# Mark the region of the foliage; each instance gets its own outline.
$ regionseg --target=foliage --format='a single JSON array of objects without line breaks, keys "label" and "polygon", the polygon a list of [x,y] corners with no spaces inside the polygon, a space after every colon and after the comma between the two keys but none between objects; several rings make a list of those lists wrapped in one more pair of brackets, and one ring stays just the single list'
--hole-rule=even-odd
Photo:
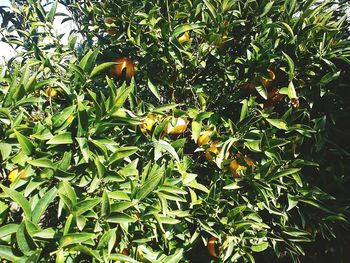
[{"label": "foliage", "polygon": [[[70,32],[68,44],[62,44],[62,35],[57,35],[53,27],[58,1],[29,1],[13,1],[11,9],[2,8],[3,24],[1,31],[3,41],[17,48],[20,53],[0,68],[0,171],[2,176],[0,198],[0,259],[16,262],[198,262],[218,261],[227,262],[258,262],[284,260],[316,260],[317,250],[307,243],[328,239],[326,246],[335,250],[336,260],[345,256],[342,245],[334,248],[334,237],[346,244],[349,232],[348,220],[349,152],[347,119],[349,112],[349,88],[350,59],[349,32],[342,11],[347,2],[335,6],[334,1],[241,1],[237,0],[169,1],[91,1],[61,0],[73,15],[64,19],[76,22],[77,29]],[[111,75],[110,68],[121,64],[112,61],[119,57],[129,57],[136,63],[136,75],[130,79]],[[216,237],[218,259],[211,257],[206,248],[209,237]],[[204,131],[210,131],[208,140],[199,139]],[[180,121],[186,130],[173,131]],[[188,33],[182,41],[178,38]]]}]

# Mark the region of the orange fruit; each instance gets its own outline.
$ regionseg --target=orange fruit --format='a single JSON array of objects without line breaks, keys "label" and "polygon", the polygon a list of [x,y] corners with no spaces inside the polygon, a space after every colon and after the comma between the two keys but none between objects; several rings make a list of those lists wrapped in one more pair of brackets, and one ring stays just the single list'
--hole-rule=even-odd
[{"label": "orange fruit", "polygon": [[8,180],[12,183],[20,176],[22,178],[24,178],[24,175],[21,175],[21,171],[20,173],[19,169],[15,168],[17,169],[12,170],[8,175]]},{"label": "orange fruit", "polygon": [[272,88],[268,93],[267,100],[264,105],[266,106],[264,107],[270,107],[276,104],[282,100],[285,96],[284,94],[280,94],[278,88]]},{"label": "orange fruit", "polygon": [[108,17],[104,19],[105,24],[110,25],[116,22],[118,20],[116,18],[112,17]]},{"label": "orange fruit", "polygon": [[209,143],[210,141],[210,136],[212,135],[213,131],[209,130],[210,131],[204,131],[200,136],[198,139],[197,143],[199,147],[200,146],[205,145]]},{"label": "orange fruit", "polygon": [[118,29],[116,28],[108,28],[106,31],[108,35],[113,36],[117,34],[118,33]]},{"label": "orange fruit", "polygon": [[133,62],[130,58],[126,57],[120,57],[113,60],[113,62],[119,63],[112,67],[111,72],[111,74],[120,78],[131,79],[135,74],[135,67]]},{"label": "orange fruit", "polygon": [[213,160],[213,156],[215,156],[219,154],[220,152],[217,146],[216,147],[217,143],[218,142],[215,142],[211,143],[210,147],[205,150],[205,156],[208,161],[212,161]]},{"label": "orange fruit", "polygon": [[171,117],[171,121],[164,127],[164,131],[166,134],[177,135],[184,133],[186,131],[188,123],[186,119],[181,117],[177,118],[173,117]]},{"label": "orange fruit", "polygon": [[54,88],[49,87],[46,89],[46,93],[49,97],[53,98],[57,96],[57,90]]},{"label": "orange fruit", "polygon": [[69,117],[67,119],[67,123],[71,124],[73,122],[74,118],[74,116],[73,115],[69,115]]},{"label": "orange fruit", "polygon": [[217,241],[217,238],[213,236],[211,236],[208,240],[207,247],[209,254],[213,257],[218,258],[218,256],[216,252],[215,245]]},{"label": "orange fruit", "polygon": [[155,123],[159,121],[161,116],[153,114],[149,114],[144,120],[142,124],[140,124],[140,128],[143,134],[148,134],[148,131],[151,131]]},{"label": "orange fruit", "polygon": [[244,83],[241,87],[243,89],[251,92],[255,92],[256,90],[256,84],[252,82],[248,82]]},{"label": "orange fruit", "polygon": [[262,83],[265,87],[269,87],[276,78],[276,76],[274,72],[270,69],[268,69],[269,77],[268,79],[264,78],[262,78]]},{"label": "orange fruit", "polygon": [[241,165],[237,160],[237,159],[232,160],[229,166],[229,169],[234,177],[239,177],[241,173],[241,172],[246,170],[248,166],[250,167],[254,167],[254,163],[252,159],[248,157],[244,157],[244,162],[245,160],[246,165]]},{"label": "orange fruit", "polygon": [[125,248],[122,250],[122,254],[128,256],[130,255],[129,250],[130,249]]},{"label": "orange fruit", "polygon": [[188,32],[183,33],[178,39],[177,39],[180,44],[182,44],[189,41],[190,40],[190,36]]}]

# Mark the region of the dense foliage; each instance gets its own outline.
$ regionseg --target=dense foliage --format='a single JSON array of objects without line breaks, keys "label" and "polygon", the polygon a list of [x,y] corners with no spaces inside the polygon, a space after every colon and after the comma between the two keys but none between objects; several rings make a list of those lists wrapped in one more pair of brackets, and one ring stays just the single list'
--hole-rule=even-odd
[{"label": "dense foliage", "polygon": [[[18,54],[0,67],[0,259],[11,262],[273,262],[340,262],[349,256],[349,179],[350,149],[349,140],[350,38],[345,1],[270,0],[98,1],[59,0],[70,12],[69,16],[55,12],[59,1],[13,1],[11,8],[1,7],[2,22],[1,39],[18,50]],[[65,45],[53,27],[53,21],[60,16],[76,25]]]}]

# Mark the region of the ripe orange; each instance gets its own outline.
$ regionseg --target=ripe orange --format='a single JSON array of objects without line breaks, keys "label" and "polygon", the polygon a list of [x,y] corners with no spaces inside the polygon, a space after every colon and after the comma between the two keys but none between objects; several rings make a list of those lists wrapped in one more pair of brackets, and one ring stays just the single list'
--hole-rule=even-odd
[{"label": "ripe orange", "polygon": [[268,92],[267,100],[264,105],[266,107],[270,107],[276,104],[282,100],[285,96],[284,94],[280,94],[279,91],[279,89],[274,87],[269,91]]},{"label": "ripe orange", "polygon": [[199,137],[197,142],[198,146],[201,146],[209,143],[210,141],[210,136],[212,135],[213,131],[209,130],[208,131],[204,131],[200,136],[201,137]]},{"label": "ripe orange", "polygon": [[130,255],[129,250],[130,249],[125,248],[122,250],[122,254],[128,256]]},{"label": "ripe orange", "polygon": [[229,169],[234,177],[240,177],[241,173],[241,172],[246,170],[248,166],[250,167],[254,167],[254,163],[252,159],[248,157],[244,157],[244,160],[247,166],[239,164],[237,160],[237,159],[232,160],[229,166]]},{"label": "ripe orange", "polygon": [[216,252],[215,245],[217,241],[217,238],[213,236],[211,236],[208,240],[207,247],[209,254],[213,257],[218,258],[218,256]]},{"label": "ripe orange", "polygon": [[218,48],[218,49],[223,50],[225,49],[227,45],[228,35],[225,33],[224,33],[221,38],[221,39],[218,40],[213,42],[213,45]]},{"label": "ripe orange", "polygon": [[190,40],[190,36],[188,32],[183,33],[178,39],[177,39],[180,44],[182,44],[189,41]]},{"label": "ripe orange", "polygon": [[150,131],[151,131],[155,123],[159,121],[161,117],[158,115],[153,114],[149,114],[144,120],[142,124],[140,124],[140,128],[143,134],[147,135],[149,130]]},{"label": "ripe orange", "polygon": [[126,57],[120,57],[113,60],[113,62],[119,63],[112,67],[111,72],[111,74],[120,78],[131,79],[135,74],[135,69],[133,61],[130,58]]},{"label": "ripe orange", "polygon": [[268,79],[264,78],[262,78],[262,83],[266,88],[269,87],[276,78],[276,76],[274,72],[270,69],[268,69],[269,77]]},{"label": "ripe orange", "polygon": [[186,131],[188,123],[186,119],[181,117],[177,118],[173,117],[171,117],[171,121],[164,127],[164,131],[166,134],[177,135],[184,133]]},{"label": "ripe orange", "polygon": [[108,35],[113,36],[117,34],[118,33],[118,29],[116,28],[108,28],[106,31]]},{"label": "ripe orange", "polygon": [[205,156],[208,161],[212,161],[213,160],[213,156],[215,156],[219,154],[220,152],[217,146],[217,142],[212,142],[210,146],[210,147],[205,150]]},{"label": "ripe orange", "polygon": [[256,84],[252,82],[248,82],[244,83],[241,87],[241,88],[250,92],[255,92],[256,90]]},{"label": "ripe orange", "polygon": [[46,89],[46,93],[49,97],[53,98],[57,96],[57,94],[58,94],[56,89],[54,88],[49,87]]},{"label": "ripe orange", "polygon": [[17,167],[16,169],[12,170],[8,175],[8,179],[12,184],[16,179],[16,178],[20,176],[22,178],[23,178],[23,174],[22,176],[21,173]]},{"label": "ripe orange", "polygon": [[69,115],[69,117],[67,119],[67,123],[71,124],[73,122],[74,118],[74,116],[73,115]]},{"label": "ripe orange", "polygon": [[114,17],[108,17],[104,19],[105,24],[110,25],[116,22],[118,20]]}]

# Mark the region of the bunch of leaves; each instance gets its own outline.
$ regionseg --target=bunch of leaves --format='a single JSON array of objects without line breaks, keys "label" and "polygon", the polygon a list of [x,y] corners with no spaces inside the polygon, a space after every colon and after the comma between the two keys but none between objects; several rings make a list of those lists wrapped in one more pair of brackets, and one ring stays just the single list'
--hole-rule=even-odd
[{"label": "bunch of leaves", "polygon": [[[318,4],[314,1],[192,1],[183,2],[121,1],[117,2],[63,1],[72,12],[72,18],[78,25],[78,32],[72,32],[66,47],[52,29],[57,1],[49,8],[43,7],[39,1],[16,1],[9,13],[13,19],[2,32],[5,41],[21,48],[21,52],[0,69],[0,124],[1,198],[0,257],[13,262],[44,261],[70,262],[93,261],[194,262],[203,254],[202,261],[216,260],[204,248],[211,236],[217,237],[219,246],[217,253],[222,261],[240,262],[289,258],[298,261],[300,255],[305,255],[303,243],[333,238],[348,226],[346,200],[349,145],[344,143],[349,133],[344,121],[348,113],[347,96],[350,49],[342,23],[345,19],[334,15],[329,2]],[[126,55],[137,61],[136,78],[126,81],[109,77],[106,70],[115,65],[111,59]],[[262,77],[268,78],[267,68],[273,68],[278,79],[273,84],[286,96],[271,107],[266,104],[269,89],[260,83]],[[211,145],[197,146],[201,131],[214,130],[211,140],[217,141],[220,152],[209,161],[203,152]],[[254,160],[254,167],[246,169],[240,177],[233,177],[229,168],[230,162],[242,154]],[[179,135],[169,135],[165,131],[172,117],[185,119],[188,123],[187,131]],[[143,132],[140,128],[150,114],[160,117],[149,132]],[[190,32],[190,42],[183,45],[176,39],[185,32]],[[248,92],[241,87],[250,82],[255,84],[256,92]],[[14,181],[9,181],[8,174],[17,168],[20,173]],[[117,34],[105,35],[109,26],[119,30]],[[51,96],[48,87],[57,89],[58,96]],[[313,259],[312,248],[307,247],[309,260]],[[292,107],[292,102],[298,98],[299,107]],[[115,17],[111,26],[105,19]],[[220,44],[224,34],[229,37]],[[78,35],[84,40],[77,43]]]}]

